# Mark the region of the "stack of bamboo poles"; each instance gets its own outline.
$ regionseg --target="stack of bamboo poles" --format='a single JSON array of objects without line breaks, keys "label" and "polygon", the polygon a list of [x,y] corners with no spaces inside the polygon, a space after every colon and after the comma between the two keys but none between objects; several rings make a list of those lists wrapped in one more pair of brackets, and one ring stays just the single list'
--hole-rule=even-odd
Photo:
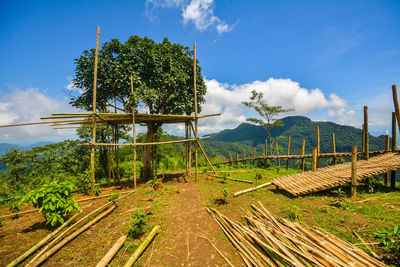
[{"label": "stack of bamboo poles", "polygon": [[252,204],[252,211],[246,211],[245,219],[248,223],[248,227],[233,221],[211,208],[206,209],[215,220],[238,251],[246,266],[386,266],[360,249],[322,230],[314,230],[297,223],[282,219],[276,217],[270,212],[259,202],[260,208]]}]

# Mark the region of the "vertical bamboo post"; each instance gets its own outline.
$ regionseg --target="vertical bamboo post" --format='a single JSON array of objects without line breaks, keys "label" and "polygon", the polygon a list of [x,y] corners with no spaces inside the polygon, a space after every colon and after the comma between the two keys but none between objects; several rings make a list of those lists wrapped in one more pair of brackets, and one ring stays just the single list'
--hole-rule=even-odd
[{"label": "vertical bamboo post", "polygon": [[393,96],[395,111],[397,119],[397,122],[399,130],[400,132],[400,111],[399,104],[398,100],[397,87],[396,85],[392,85]]},{"label": "vertical bamboo post", "polygon": [[302,171],[304,171],[304,161],[305,149],[305,145],[306,141],[307,140],[303,139],[302,148],[302,156],[303,156],[301,160]]},{"label": "vertical bamboo post", "polygon": [[[194,73],[194,95],[195,115],[195,137],[196,141],[198,140],[198,119],[197,100],[197,80],[196,82],[197,76],[196,69],[197,65],[196,54],[196,41],[194,44],[194,59],[193,63]],[[197,180],[198,176],[198,145],[195,141],[195,180]]]},{"label": "vertical bamboo post", "polygon": [[278,140],[275,140],[276,150],[277,158],[277,162],[279,168],[280,166],[279,151],[279,147],[277,141]]},{"label": "vertical bamboo post", "polygon": [[266,157],[268,153],[267,152],[268,150],[267,149],[268,145],[267,147],[268,143],[267,145],[267,139],[265,139],[265,150],[264,157]]},{"label": "vertical bamboo post", "polygon": [[[120,176],[119,159],[119,146],[115,146],[115,152],[116,170],[116,176],[118,183],[119,185],[120,183]],[[114,140],[115,144],[118,144],[119,142],[119,128],[117,123],[114,128],[115,132],[115,136]],[[117,109],[116,107],[117,105],[116,100],[116,96],[114,96],[114,112],[117,113]]]},{"label": "vertical bamboo post", "polygon": [[335,157],[336,152],[336,148],[335,137],[335,133],[332,133],[332,147],[334,156],[333,157],[333,165],[337,164],[336,163],[336,155]]},{"label": "vertical bamboo post", "polygon": [[362,127],[362,153],[364,159],[365,149],[365,125],[363,122]]},{"label": "vertical bamboo post", "polygon": [[255,161],[256,147],[253,147],[252,156],[252,162],[254,166]]},{"label": "vertical bamboo post", "polygon": [[243,158],[244,164],[246,161],[246,152],[244,148],[243,150]]},{"label": "vertical bamboo post", "polygon": [[[193,177],[191,175],[192,159],[192,142],[188,142],[187,145],[188,143],[188,166],[189,170],[188,168],[189,178]],[[190,121],[189,123],[188,121],[188,138],[191,139],[192,134],[189,128]]]},{"label": "vertical bamboo post", "polygon": [[368,107],[366,106],[364,106],[364,132],[365,138],[364,136],[365,142],[365,144],[364,159],[367,160],[369,159],[369,142],[368,125]]},{"label": "vertical bamboo post", "polygon": [[388,135],[386,135],[385,147],[385,151],[388,152],[390,151],[390,136]]},{"label": "vertical bamboo post", "polygon": [[229,162],[231,166],[233,163],[233,159],[231,154],[229,152]]},{"label": "vertical bamboo post", "polygon": [[94,70],[93,91],[93,122],[92,142],[91,153],[91,193],[93,193],[95,181],[95,153],[96,133],[96,105],[97,99],[96,101],[97,87],[97,76],[98,54],[99,46],[100,30],[100,26],[98,26],[97,37],[95,55]]},{"label": "vertical bamboo post", "polygon": [[[112,166],[111,163],[110,146],[107,146],[107,153],[108,175],[108,184],[110,187],[111,183],[111,170]],[[110,144],[110,136],[109,129],[109,125],[106,121],[106,131],[107,139],[107,143]]]},{"label": "vertical bamboo post", "polygon": [[[188,148],[189,142],[186,142],[185,145],[185,154],[186,170],[186,174],[189,178],[189,163],[188,158],[189,160],[188,152]],[[188,139],[189,139],[188,134],[189,127],[188,122],[185,122],[185,138]]]},{"label": "vertical bamboo post", "polygon": [[317,125],[316,129],[317,127],[317,160],[316,164],[317,168],[319,168],[319,164],[320,150],[320,135],[319,126]]},{"label": "vertical bamboo post", "polygon": [[352,162],[351,169],[351,193],[350,197],[352,198],[356,198],[357,177],[357,146],[353,146],[352,149],[352,154],[351,158]]},{"label": "vertical bamboo post", "polygon": [[392,152],[396,152],[397,146],[397,137],[396,120],[396,116],[395,112],[392,112]]},{"label": "vertical bamboo post", "polygon": [[[134,153],[134,160],[133,164],[134,170],[134,187],[136,190],[137,184],[136,165],[136,155],[137,157],[136,150],[136,132],[135,113],[135,104],[133,104],[132,109],[132,115],[133,137],[133,141],[134,147],[133,145]],[[133,78],[132,74],[130,78],[131,80],[131,93],[134,98],[133,83]]]},{"label": "vertical bamboo post", "polygon": [[290,148],[291,140],[291,136],[289,136],[288,139],[288,144],[287,155],[286,170],[288,170],[289,162]]},{"label": "vertical bamboo post", "polygon": [[312,171],[316,171],[317,167],[317,148],[315,147],[313,147],[312,152]]}]

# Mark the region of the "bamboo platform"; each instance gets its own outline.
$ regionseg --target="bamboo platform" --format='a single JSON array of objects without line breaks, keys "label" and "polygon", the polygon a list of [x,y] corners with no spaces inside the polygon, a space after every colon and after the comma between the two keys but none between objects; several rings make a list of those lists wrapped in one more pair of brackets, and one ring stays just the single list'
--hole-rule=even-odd
[{"label": "bamboo platform", "polygon": [[[315,171],[310,171],[292,175],[285,176],[272,181],[273,184],[295,196],[303,195],[336,187],[351,183],[351,162],[341,164],[318,169]],[[359,160],[357,163],[357,181],[365,179],[399,169],[400,169],[400,154],[398,153],[388,152],[374,157],[372,157],[368,160]]]}]

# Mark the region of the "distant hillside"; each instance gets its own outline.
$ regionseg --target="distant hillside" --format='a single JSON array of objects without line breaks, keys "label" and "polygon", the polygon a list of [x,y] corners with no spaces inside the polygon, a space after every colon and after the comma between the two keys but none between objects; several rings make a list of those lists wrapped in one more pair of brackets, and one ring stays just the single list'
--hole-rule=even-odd
[{"label": "distant hillside", "polygon": [[[291,136],[291,154],[301,154],[302,139],[306,139],[306,154],[311,154],[312,148],[317,146],[317,139],[316,126],[318,125],[320,129],[321,149],[321,153],[327,153],[332,152],[332,139],[331,134],[335,132],[336,140],[336,152],[350,152],[352,146],[356,145],[361,150],[362,136],[362,130],[349,126],[345,126],[330,122],[315,122],[306,117],[300,116],[290,116],[282,119],[284,126],[274,128],[272,132],[272,137],[283,136],[286,138],[277,141],[281,148],[281,153],[287,154],[287,148],[288,136]],[[236,129],[226,130],[212,134],[210,138],[204,140],[205,146],[211,157],[221,154],[228,158],[230,152],[233,158],[235,153],[239,151],[239,157],[242,157],[242,151],[246,148],[246,154],[250,157],[252,147],[256,145],[257,154],[261,154],[264,148],[264,143],[267,136],[263,127],[247,123],[242,123]],[[384,149],[385,145],[385,136],[374,137],[370,135],[369,138],[370,150],[377,150]]]},{"label": "distant hillside", "polygon": [[47,142],[44,141],[29,145],[21,145],[6,143],[0,143],[0,154],[1,154],[7,151],[12,148],[19,148],[25,150],[29,150],[34,147],[44,146],[50,144],[55,143],[53,142]]}]

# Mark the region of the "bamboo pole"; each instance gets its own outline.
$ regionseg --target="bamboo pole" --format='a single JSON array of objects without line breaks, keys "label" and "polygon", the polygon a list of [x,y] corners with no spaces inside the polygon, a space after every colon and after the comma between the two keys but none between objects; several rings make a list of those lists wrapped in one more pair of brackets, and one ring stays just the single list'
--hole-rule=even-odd
[{"label": "bamboo pole", "polygon": [[116,242],[113,246],[107,253],[100,261],[96,266],[97,267],[106,267],[107,265],[112,259],[125,242],[127,238],[127,236],[126,235],[122,235]]},{"label": "bamboo pole", "polygon": [[[137,185],[137,181],[136,166],[136,159],[137,155],[136,150],[136,131],[135,112],[135,105],[133,105],[132,110],[132,115],[133,137],[133,141],[134,147],[133,145],[134,151],[134,163],[133,161],[134,169],[134,187],[136,190]],[[133,81],[133,77],[131,74],[131,93],[134,98]]]},{"label": "bamboo pole", "polygon": [[[189,164],[188,162],[189,170],[189,178],[193,177],[191,176],[192,154],[192,142],[187,142],[188,146],[188,160]],[[191,138],[191,132],[188,128],[188,136],[190,140]]]},{"label": "bamboo pole", "polygon": [[80,213],[79,213],[74,214],[74,215],[58,228],[35,245],[30,249],[23,254],[15,260],[8,264],[7,267],[11,267],[16,266],[23,261],[38,249],[48,242],[48,241],[56,235],[64,228],[70,224]]},{"label": "bamboo pole", "polygon": [[289,136],[288,139],[288,144],[287,155],[288,157],[286,163],[286,170],[288,170],[289,164],[290,147],[291,141],[291,136]]},{"label": "bamboo pole", "polygon": [[365,125],[363,122],[362,127],[362,152],[363,156],[362,156],[364,159],[365,151]]},{"label": "bamboo pole", "polygon": [[400,111],[399,104],[398,100],[397,87],[396,85],[392,85],[393,96],[395,111],[397,119],[397,123],[399,131],[400,131]]},{"label": "bamboo pole", "polygon": [[[136,146],[144,146],[157,145],[166,144],[181,143],[190,142],[194,142],[196,141],[195,137],[190,139],[177,140],[169,141],[156,142],[144,143],[136,143]],[[95,146],[116,146],[114,147],[121,146],[133,146],[133,144],[129,143],[117,143],[113,144],[103,143],[95,143]],[[200,140],[210,138],[210,136],[206,136],[202,137],[197,138]],[[91,143],[84,143],[82,144],[78,144],[81,145],[91,145]]]},{"label": "bamboo pole", "polygon": [[[332,144],[333,154],[335,155],[336,153],[336,148],[335,137],[335,133],[332,133]],[[333,156],[333,165],[336,165],[336,157],[337,156]]]},{"label": "bamboo pole", "polygon": [[[303,139],[302,148],[302,156],[306,155],[305,154],[305,147],[306,141],[307,140]],[[304,163],[304,156],[301,160],[302,171],[304,171],[305,168]]]},{"label": "bamboo pole", "polygon": [[[198,135],[198,118],[197,99],[197,76],[196,69],[197,65],[196,54],[196,41],[194,44],[194,58],[193,62],[194,74],[194,95],[195,115],[195,138],[197,141]],[[195,146],[195,180],[197,180],[198,176],[198,144],[196,141]]]},{"label": "bamboo pole", "polygon": [[85,121],[81,119],[77,120],[79,119],[75,120],[67,120],[53,121],[37,122],[21,123],[15,124],[1,125],[0,128],[12,127],[21,126],[39,125],[44,124],[49,124],[61,122],[83,122]]},{"label": "bamboo pole", "polygon": [[356,198],[357,177],[357,146],[353,146],[352,149],[352,154],[351,161],[352,159],[351,172],[351,193],[350,197],[352,198]]},{"label": "bamboo pole", "polygon": [[275,145],[277,157],[277,162],[279,168],[280,166],[280,162],[279,153],[279,149],[278,144],[276,139],[275,141]]},{"label": "bamboo pole", "polygon": [[[186,174],[189,178],[189,157],[188,152],[189,154],[189,150],[188,148],[189,144],[187,141],[185,144],[185,154],[186,158],[185,156],[186,170]],[[185,139],[189,139],[188,135],[189,127],[188,122],[185,122]]]},{"label": "bamboo pole", "polygon": [[368,122],[368,106],[364,106],[364,132],[365,138],[364,136],[365,142],[365,151],[364,159],[367,160],[369,159],[369,139]]},{"label": "bamboo pole", "polygon": [[396,152],[397,146],[397,137],[396,120],[396,113],[394,112],[392,112],[392,152]]},{"label": "bamboo pole", "polygon": [[317,163],[316,167],[319,168],[319,163],[320,147],[320,133],[318,124],[316,128],[317,130],[317,160],[316,165]]},{"label": "bamboo pole", "polygon": [[265,158],[267,155],[267,139],[265,139],[265,143],[264,156]]},{"label": "bamboo pole", "polygon": [[252,181],[240,179],[228,177],[221,176],[208,174],[209,176],[217,178],[229,180],[234,181],[242,182],[251,184],[253,183]]},{"label": "bamboo pole", "polygon": [[267,183],[262,184],[255,187],[250,188],[240,191],[234,193],[233,196],[236,197],[242,194],[243,194],[257,190],[268,186],[272,184],[271,182],[267,182]]},{"label": "bamboo pole", "polygon": [[91,226],[96,223],[104,217],[106,216],[113,211],[116,207],[115,205],[114,205],[99,215],[94,219],[86,224],[82,227],[67,237],[65,238],[59,243],[50,249],[40,257],[39,256],[38,260],[31,264],[35,267],[40,265],[45,261],[52,255],[62,247],[66,244],[68,243],[80,234],[85,231]]},{"label": "bamboo pole", "polygon": [[243,151],[243,161],[246,161],[246,152],[244,148]]},{"label": "bamboo pole", "polygon": [[[97,117],[93,116],[93,126],[92,137],[91,158],[91,193],[93,193],[95,181],[95,154],[96,132],[96,118]],[[95,55],[94,70],[93,91],[93,105],[92,103],[93,110],[93,114],[96,114],[96,106],[97,76],[98,53],[99,49],[100,27],[101,26],[98,26],[97,37]]]},{"label": "bamboo pole", "polygon": [[385,146],[385,151],[388,152],[390,151],[390,136],[388,135],[386,135]]},{"label": "bamboo pole", "polygon": [[256,154],[256,147],[253,147],[252,156],[252,162],[254,166]]},{"label": "bamboo pole", "polygon": [[317,169],[317,148],[314,147],[312,150],[312,171],[316,171]]},{"label": "bamboo pole", "polygon": [[139,246],[135,251],[133,254],[125,264],[124,267],[131,267],[136,261],[154,238],[158,232],[160,228],[160,226],[158,225],[156,225],[145,239]]}]

